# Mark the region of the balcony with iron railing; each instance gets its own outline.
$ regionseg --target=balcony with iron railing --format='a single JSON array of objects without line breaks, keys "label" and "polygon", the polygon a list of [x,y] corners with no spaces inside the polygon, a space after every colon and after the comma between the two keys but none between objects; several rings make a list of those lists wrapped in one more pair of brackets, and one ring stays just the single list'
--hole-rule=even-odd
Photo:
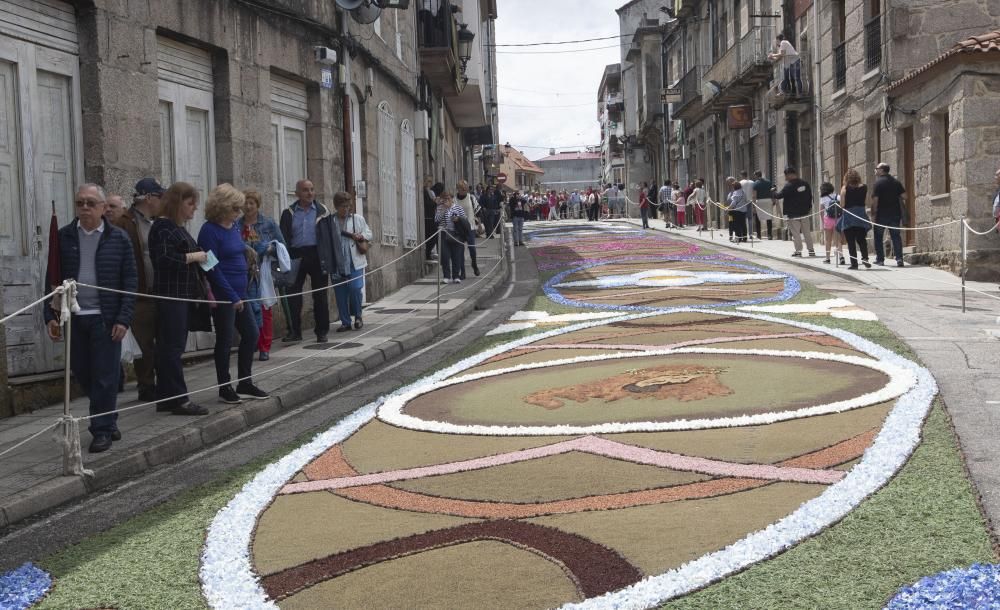
[{"label": "balcony with iron railing", "polygon": [[458,95],[462,89],[459,57],[458,52],[458,26],[452,3],[448,0],[421,0],[418,5],[418,24],[417,33],[420,62],[423,73],[432,86],[440,89],[446,97]]},{"label": "balcony with iron railing", "polygon": [[865,63],[866,73],[881,68],[882,56],[882,44],[881,15],[877,15],[868,21],[865,25],[865,39],[866,59]]},{"label": "balcony with iron railing", "polygon": [[833,76],[834,92],[845,89],[846,85],[847,66],[846,55],[846,49],[847,43],[846,40],[833,48]]},{"label": "balcony with iron railing", "polygon": [[714,87],[702,87],[702,103],[706,106],[706,110],[715,111],[727,105],[743,100],[759,87],[768,83],[773,77],[772,63],[768,56],[770,52],[775,30],[773,26],[761,26],[752,28],[713,65],[704,74],[703,83],[713,82]]},{"label": "balcony with iron railing", "polygon": [[707,66],[694,66],[685,73],[678,82],[677,86],[681,91],[681,98],[679,102],[675,102],[672,107],[672,114],[679,119],[692,119],[701,108],[703,79]]},{"label": "balcony with iron railing", "polygon": [[813,93],[813,89],[808,68],[811,64],[811,59],[809,53],[803,51],[800,55],[798,69],[798,80],[790,70],[787,83],[785,80],[785,66],[779,61],[774,64],[772,85],[768,93],[767,99],[770,106],[776,110],[798,104],[810,105]]}]

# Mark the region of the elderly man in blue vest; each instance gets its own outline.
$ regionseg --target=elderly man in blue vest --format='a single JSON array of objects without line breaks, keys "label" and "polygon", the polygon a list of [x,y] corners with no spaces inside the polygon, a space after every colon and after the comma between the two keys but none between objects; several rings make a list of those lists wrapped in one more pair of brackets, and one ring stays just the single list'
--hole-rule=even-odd
[{"label": "elderly man in blue vest", "polygon": [[[74,200],[77,218],[58,231],[58,243],[49,246],[59,248],[59,282],[71,279],[78,281],[76,299],[80,309],[71,315],[72,334],[70,367],[74,377],[89,398],[91,444],[88,450],[93,454],[109,450],[113,441],[122,439],[117,424],[116,402],[120,376],[121,342],[133,320],[138,279],[132,243],[125,231],[109,223],[103,216],[106,206],[106,195],[102,188],[93,184],[84,184],[77,189]],[[47,304],[44,311],[48,334],[54,341],[61,338],[60,313]],[[122,292],[100,291],[97,287],[113,289]]]}]

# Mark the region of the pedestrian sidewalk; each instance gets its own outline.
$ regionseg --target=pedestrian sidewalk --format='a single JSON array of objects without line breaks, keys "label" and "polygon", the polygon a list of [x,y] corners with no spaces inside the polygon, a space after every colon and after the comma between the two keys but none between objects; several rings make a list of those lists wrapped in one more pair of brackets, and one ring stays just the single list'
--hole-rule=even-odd
[{"label": "pedestrian sidewalk", "polygon": [[[799,266],[831,274],[847,280],[867,285],[880,290],[927,291],[961,291],[961,278],[945,270],[929,266],[908,264],[902,268],[897,268],[894,260],[886,260],[886,266],[873,265],[871,269],[850,270],[845,266],[837,265],[833,257],[829,264],[824,263],[825,255],[825,246],[817,241],[814,245],[817,256],[811,258],[803,247],[803,257],[792,257],[793,245],[791,241],[775,240],[755,240],[751,242],[737,244],[730,242],[727,229],[698,232],[695,228],[673,229],[663,228],[663,220],[650,220],[651,230],[687,238],[717,247],[779,260]],[[996,284],[968,281],[966,285],[969,291],[979,291],[1000,301],[1000,293]],[[628,219],[624,221],[641,227],[641,219]],[[847,257],[847,250],[845,245],[843,251]]]},{"label": "pedestrian sidewalk", "polygon": [[[123,437],[109,452],[92,455],[85,452],[90,439],[81,421],[84,467],[93,471],[93,477],[63,476],[62,451],[55,439],[55,430],[45,432],[0,459],[0,528],[165,463],[173,462],[295,407],[303,405],[378,368],[384,363],[431,342],[470,312],[507,280],[510,267],[501,255],[501,239],[481,240],[477,250],[482,277],[475,277],[469,268],[464,284],[439,285],[437,264],[421,279],[380,300],[364,306],[364,329],[343,333],[331,333],[329,343],[319,344],[307,339],[300,343],[284,346],[277,336],[269,362],[254,361],[254,382],[271,394],[271,398],[232,406],[219,402],[217,389],[199,390],[217,385],[212,359],[185,367],[185,376],[193,400],[210,408],[210,415],[190,418],[156,411],[154,405],[127,410],[140,404],[132,382],[119,397],[119,424]],[[60,403],[0,421],[0,453],[55,423],[64,413]],[[89,414],[85,397],[71,402],[71,415],[79,417]]]}]

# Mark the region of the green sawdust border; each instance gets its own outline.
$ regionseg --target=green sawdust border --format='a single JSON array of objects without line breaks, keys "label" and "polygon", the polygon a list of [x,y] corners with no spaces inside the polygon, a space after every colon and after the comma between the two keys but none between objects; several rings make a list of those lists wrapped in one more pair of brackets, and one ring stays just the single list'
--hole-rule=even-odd
[{"label": "green sawdust border", "polygon": [[[938,398],[924,428],[924,439],[902,471],[882,489],[839,523],[773,559],[663,606],[669,610],[722,609],[829,609],[858,610],[880,607],[902,586],[939,571],[978,562],[997,562],[991,535],[966,472],[949,419]],[[38,562],[52,574],[55,584],[51,594],[36,607],[42,610],[92,608],[185,610],[206,608],[198,579],[200,554],[206,530],[213,516],[263,467],[313,437],[311,432],[213,482],[189,490],[162,505]],[[809,322],[848,330],[915,360],[914,352],[882,324],[812,316]],[[534,329],[483,338],[446,361],[451,363],[501,343],[544,331]],[[830,296],[805,282],[801,293],[789,301],[810,303]],[[557,314],[566,312],[539,292],[528,307]]]}]

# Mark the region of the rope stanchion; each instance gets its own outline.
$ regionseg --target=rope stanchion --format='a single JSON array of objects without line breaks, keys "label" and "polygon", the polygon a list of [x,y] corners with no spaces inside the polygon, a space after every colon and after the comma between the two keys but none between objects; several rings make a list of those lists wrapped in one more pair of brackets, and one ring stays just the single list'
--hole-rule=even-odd
[{"label": "rope stanchion", "polygon": [[961,239],[961,270],[962,312],[963,314],[967,312],[966,305],[966,280],[967,258],[968,228],[965,223],[965,216],[963,215],[961,219],[963,227]]},{"label": "rope stanchion", "polygon": [[94,475],[93,471],[83,467],[83,463],[79,424],[82,418],[76,418],[69,415],[64,415],[57,424],[61,428],[61,432],[56,435],[57,442],[61,445],[63,456],[63,474],[67,476],[85,476],[90,477]]}]

